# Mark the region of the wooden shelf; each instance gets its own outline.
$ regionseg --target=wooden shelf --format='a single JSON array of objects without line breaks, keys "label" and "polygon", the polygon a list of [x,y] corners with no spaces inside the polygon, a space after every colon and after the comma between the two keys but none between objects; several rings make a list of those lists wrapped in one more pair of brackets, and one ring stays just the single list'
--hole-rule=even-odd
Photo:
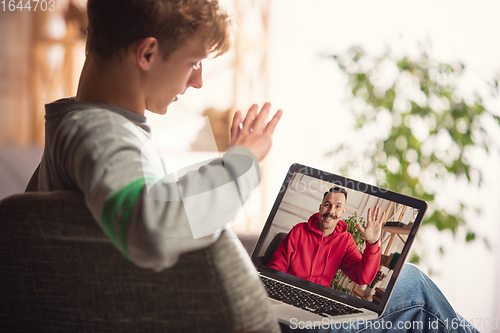
[{"label": "wooden shelf", "polygon": [[410,232],[412,228],[394,227],[387,227],[383,226],[381,231],[385,231],[390,233],[395,234],[409,235]]}]

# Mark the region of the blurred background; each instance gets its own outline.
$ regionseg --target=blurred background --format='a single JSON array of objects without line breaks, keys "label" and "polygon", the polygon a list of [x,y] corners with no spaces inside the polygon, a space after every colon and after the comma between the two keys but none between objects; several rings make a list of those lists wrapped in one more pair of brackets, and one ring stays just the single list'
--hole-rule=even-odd
[{"label": "blurred background", "polygon": [[[420,231],[410,259],[433,278],[457,310],[467,319],[480,324],[480,332],[489,332],[500,325],[500,288],[494,278],[500,276],[499,226],[498,205],[500,197],[499,183],[500,105],[498,82],[500,75],[500,47],[498,43],[500,2],[493,0],[463,1],[415,1],[251,0],[223,0],[240,27],[235,46],[228,54],[204,62],[204,87],[200,90],[190,90],[168,109],[166,116],[146,115],[155,133],[207,116],[220,153],[227,147],[230,119],[236,110],[246,111],[252,103],[272,102],[274,110],[282,108],[285,114],[275,133],[273,149],[262,165],[263,177],[260,189],[261,207],[256,213],[234,227],[238,234],[251,237],[259,234],[290,164],[297,162],[429,200],[430,207],[425,224]],[[0,172],[0,197],[22,192],[41,155],[44,139],[44,103],[75,94],[79,75],[84,59],[86,18],[84,0],[55,0],[54,10],[31,12],[0,8]],[[187,154],[206,154],[205,138],[193,129],[176,149]]]}]

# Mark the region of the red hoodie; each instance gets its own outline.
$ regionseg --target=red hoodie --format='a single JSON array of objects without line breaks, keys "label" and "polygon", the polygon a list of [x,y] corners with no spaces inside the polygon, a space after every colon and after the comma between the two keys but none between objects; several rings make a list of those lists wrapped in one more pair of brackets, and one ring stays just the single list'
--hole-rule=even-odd
[{"label": "red hoodie", "polygon": [[325,237],[318,225],[318,213],[314,213],[307,222],[296,224],[281,243],[268,264],[269,267],[279,270],[324,286],[329,287],[332,280],[339,268],[354,282],[361,285],[368,284],[374,279],[379,267],[381,255],[378,243],[371,245],[367,243],[363,255],[360,254],[353,237],[347,230],[347,224],[340,219],[332,235]]}]

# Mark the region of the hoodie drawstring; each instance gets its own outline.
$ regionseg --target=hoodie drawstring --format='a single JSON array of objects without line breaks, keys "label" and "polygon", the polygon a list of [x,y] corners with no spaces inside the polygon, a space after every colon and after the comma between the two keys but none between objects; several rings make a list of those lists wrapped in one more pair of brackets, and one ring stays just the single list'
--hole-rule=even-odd
[{"label": "hoodie drawstring", "polygon": [[[323,277],[325,273],[326,267],[328,263],[328,261],[332,247],[333,247],[333,243],[335,242],[331,241],[330,244],[330,246],[326,257],[325,262],[322,273],[321,277]],[[333,235],[330,236],[334,237]]]},{"label": "hoodie drawstring", "polygon": [[317,247],[316,254],[312,263],[309,278],[311,278],[312,277],[313,271],[318,255],[320,251],[320,247],[321,247],[324,236],[322,234],[321,236],[321,240],[319,246]]}]

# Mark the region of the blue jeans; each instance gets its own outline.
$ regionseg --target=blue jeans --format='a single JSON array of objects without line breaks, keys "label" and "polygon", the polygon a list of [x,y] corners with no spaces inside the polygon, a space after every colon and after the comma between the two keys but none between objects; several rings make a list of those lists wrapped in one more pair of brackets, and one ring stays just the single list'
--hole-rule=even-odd
[{"label": "blue jeans", "polygon": [[341,327],[332,325],[308,329],[295,329],[290,332],[348,332],[352,333],[359,332],[402,332],[406,331],[417,332],[479,332],[456,312],[439,289],[429,277],[412,264],[405,264],[398,279],[385,311],[379,318],[366,321],[347,323]]}]

